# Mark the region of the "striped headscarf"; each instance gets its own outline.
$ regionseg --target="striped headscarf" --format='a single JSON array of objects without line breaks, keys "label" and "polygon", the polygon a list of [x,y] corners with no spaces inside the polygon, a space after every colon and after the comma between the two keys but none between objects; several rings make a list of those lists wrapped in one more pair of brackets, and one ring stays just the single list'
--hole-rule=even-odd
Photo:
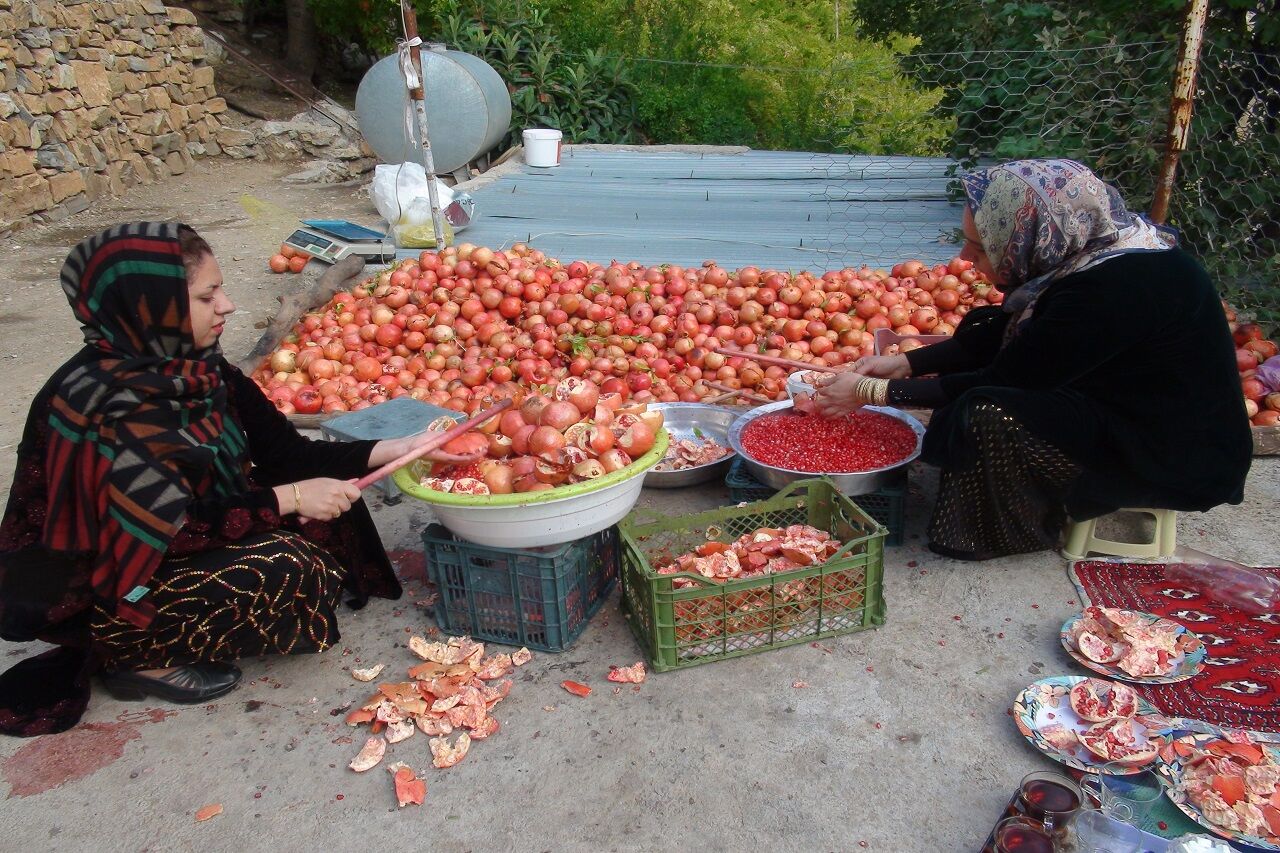
[{"label": "striped headscarf", "polygon": [[1007,294],[1002,305],[1012,316],[1006,337],[1012,337],[1032,315],[1036,299],[1057,279],[1089,268],[1119,254],[1167,250],[1177,244],[1176,233],[1127,210],[1121,195],[1082,164],[1069,160],[1020,160],[964,175],[961,180],[983,246]]},{"label": "striped headscarf", "polygon": [[50,550],[91,556],[94,594],[110,611],[144,628],[154,614],[146,586],[184,520],[191,500],[211,494],[228,495],[246,491],[246,438],[226,413],[227,393],[219,371],[220,347],[196,350],[190,319],[187,279],[175,223],[139,223],[115,227],[83,241],[71,252],[61,271],[61,284],[95,358],[66,377],[51,399],[46,471],[49,503],[43,542]]}]

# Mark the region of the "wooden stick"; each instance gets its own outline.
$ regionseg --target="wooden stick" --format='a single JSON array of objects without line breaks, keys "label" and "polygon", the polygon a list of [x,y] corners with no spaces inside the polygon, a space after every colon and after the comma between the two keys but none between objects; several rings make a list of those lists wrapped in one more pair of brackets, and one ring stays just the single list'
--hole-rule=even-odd
[{"label": "wooden stick", "polygon": [[712,351],[728,356],[739,356],[760,362],[789,368],[793,371],[806,370],[835,373],[840,371],[836,368],[823,364],[815,364],[787,359],[779,357],[750,353],[742,350],[738,350],[722,347],[717,347]]},{"label": "wooden stick", "polygon": [[361,491],[393,472],[498,415],[511,406],[513,401],[509,398],[501,401],[493,407],[457,424],[446,431],[428,440],[418,447],[357,480],[355,484]]},{"label": "wooden stick", "polygon": [[741,389],[733,389],[719,383],[713,381],[703,380],[707,386],[723,392],[737,392],[744,398],[760,404],[769,404],[777,401],[771,399],[747,392]]},{"label": "wooden stick", "polygon": [[703,400],[702,402],[706,404],[717,404],[731,400],[739,396],[743,393],[743,389],[735,389],[726,393],[720,394]]},{"label": "wooden stick", "polygon": [[[276,348],[293,327],[302,320],[304,314],[326,304],[335,293],[359,279],[364,274],[365,264],[363,257],[352,255],[325,269],[323,273],[295,292],[281,297],[279,309],[259,340],[245,356],[234,363],[243,372],[248,375],[255,371]],[[308,264],[304,276],[311,277],[311,270],[319,268],[317,264]]]},{"label": "wooden stick", "polygon": [[1207,0],[1192,0],[1187,5],[1179,55],[1175,70],[1163,161],[1159,170],[1150,215],[1151,220],[1157,224],[1164,224],[1176,182],[1180,154],[1186,150],[1189,137],[1202,42],[1210,4]]}]

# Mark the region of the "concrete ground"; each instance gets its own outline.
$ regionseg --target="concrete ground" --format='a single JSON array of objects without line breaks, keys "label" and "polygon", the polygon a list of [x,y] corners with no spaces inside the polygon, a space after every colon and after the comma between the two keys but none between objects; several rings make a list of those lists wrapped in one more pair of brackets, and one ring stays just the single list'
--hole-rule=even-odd
[{"label": "concrete ground", "polygon": [[[886,552],[887,624],[877,630],[666,674],[615,695],[604,678],[610,664],[630,664],[640,656],[612,597],[575,648],[560,655],[536,655],[496,713],[503,729],[451,770],[434,770],[422,734],[387,751],[425,774],[427,804],[397,810],[389,777],[381,767],[359,776],[346,768],[363,736],[342,723],[342,709],[369,692],[347,670],[381,661],[396,671],[413,663],[404,643],[434,625],[423,600],[419,532],[430,514],[412,500],[373,509],[384,539],[406,579],[406,597],[343,613],[341,646],[321,656],[244,661],[245,681],[233,694],[201,707],[119,702],[98,690],[80,727],[58,736],[0,742],[0,775],[9,795],[0,804],[0,850],[569,850],[730,849],[950,851],[976,850],[1023,773],[1052,764],[1025,744],[1006,713],[1017,691],[1040,676],[1078,672],[1057,643],[1057,629],[1079,606],[1059,556],[1045,554],[970,565],[937,558],[921,546],[937,476],[916,470],[908,516],[908,544]],[[243,314],[232,319],[224,344],[232,356],[246,351],[259,334],[252,325],[274,313],[274,295],[299,279],[265,273],[265,259],[298,213],[373,219],[369,202],[348,189],[280,185],[291,166],[215,161],[59,224],[25,231],[0,249],[0,365],[7,394],[0,404],[0,489],[7,491],[27,404],[48,373],[77,347],[79,335],[57,286],[57,269],[71,244],[110,223],[148,217],[185,219],[210,238]],[[1242,506],[1181,517],[1179,541],[1248,563],[1274,563],[1280,533],[1272,515],[1280,495],[1280,462],[1258,459]],[[676,513],[720,505],[728,495],[718,487],[644,494],[643,504]],[[596,692],[581,700],[558,687],[565,677],[591,683]],[[225,811],[207,822],[194,821],[196,809],[217,802]],[[35,649],[0,644],[6,666]]]}]

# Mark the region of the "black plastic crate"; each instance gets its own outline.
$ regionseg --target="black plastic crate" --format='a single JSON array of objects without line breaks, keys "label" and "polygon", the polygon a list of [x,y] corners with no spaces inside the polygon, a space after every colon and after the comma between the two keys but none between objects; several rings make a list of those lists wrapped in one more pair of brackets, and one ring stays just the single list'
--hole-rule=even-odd
[{"label": "black plastic crate", "polygon": [[[875,492],[850,497],[855,503],[889,531],[885,544],[897,546],[903,544],[905,532],[905,509],[908,486],[907,473],[905,467],[900,480]],[[726,483],[733,503],[755,502],[772,497],[777,491],[755,479],[747,469],[740,455],[734,461],[726,477]]]},{"label": "black plastic crate", "polygon": [[442,526],[431,524],[423,533],[428,578],[437,586],[436,620],[443,630],[511,646],[524,646],[543,651],[564,651],[573,645],[608,596],[619,574],[620,548],[616,527],[563,545],[526,549],[505,549],[482,546],[457,539]]}]

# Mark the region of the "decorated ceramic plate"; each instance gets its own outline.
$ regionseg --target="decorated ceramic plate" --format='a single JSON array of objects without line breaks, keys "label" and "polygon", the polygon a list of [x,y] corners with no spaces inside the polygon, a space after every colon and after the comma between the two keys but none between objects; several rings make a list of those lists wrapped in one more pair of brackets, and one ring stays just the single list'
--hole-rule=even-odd
[{"label": "decorated ceramic plate", "polygon": [[1207,648],[1197,635],[1175,621],[1146,612],[1112,608],[1089,607],[1082,613],[1067,620],[1060,630],[1061,643],[1070,656],[1086,668],[1115,679],[1139,684],[1169,684],[1192,678],[1204,669]]},{"label": "decorated ceramic plate", "polygon": [[[1161,746],[1155,770],[1167,781],[1166,794],[1182,812],[1208,830],[1224,838],[1260,849],[1280,851],[1280,809],[1271,803],[1280,799],[1280,745],[1262,742],[1246,732],[1225,730],[1222,736],[1211,734],[1187,734]],[[1224,807],[1228,797],[1234,801],[1234,808]]]},{"label": "decorated ceramic plate", "polygon": [[[1021,734],[1036,748],[1052,759],[1079,770],[1090,772],[1103,772],[1103,765],[1118,761],[1133,761],[1132,768],[1121,772],[1123,776],[1147,768],[1155,758],[1155,750],[1166,741],[1171,722],[1124,684],[1077,676],[1054,676],[1037,681],[1019,693],[1012,706],[1012,716]],[[1072,706],[1071,693],[1079,684],[1089,694],[1091,705],[1082,707],[1086,714],[1099,717],[1113,709],[1121,717],[1106,724],[1083,719]],[[1126,707],[1106,706],[1118,697],[1126,703]],[[1114,767],[1105,772],[1117,772]],[[1086,747],[1086,740],[1094,746]]]}]

